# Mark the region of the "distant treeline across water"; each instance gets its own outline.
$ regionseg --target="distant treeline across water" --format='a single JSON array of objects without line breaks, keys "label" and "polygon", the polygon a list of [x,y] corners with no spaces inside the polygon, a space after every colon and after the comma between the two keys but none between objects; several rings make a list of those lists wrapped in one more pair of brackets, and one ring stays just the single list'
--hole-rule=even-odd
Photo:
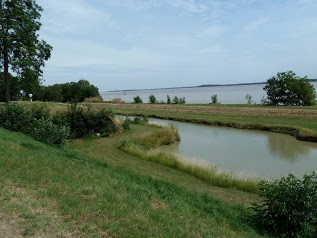
[{"label": "distant treeline across water", "polygon": [[[211,102],[211,96],[216,94],[220,103],[227,104],[243,104],[247,103],[245,96],[248,94],[252,96],[253,103],[259,104],[264,97],[266,97],[266,93],[267,92],[263,91],[264,83],[257,84],[244,84],[234,85],[212,86],[203,85],[199,87],[160,89],[143,90],[123,91],[101,92],[101,95],[104,101],[111,101],[116,98],[120,98],[122,100],[126,102],[133,102],[133,98],[137,96],[141,97],[144,103],[149,102],[149,95],[154,95],[159,103],[162,101],[166,102],[168,94],[172,99],[174,96],[181,97],[185,97],[186,103],[193,104],[205,104]],[[317,80],[310,82],[317,88]]]}]

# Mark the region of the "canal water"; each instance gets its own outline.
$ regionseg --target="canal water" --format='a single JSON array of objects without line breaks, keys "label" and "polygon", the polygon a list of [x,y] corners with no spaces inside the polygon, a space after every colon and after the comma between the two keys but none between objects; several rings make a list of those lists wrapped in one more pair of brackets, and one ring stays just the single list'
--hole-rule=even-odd
[{"label": "canal water", "polygon": [[157,124],[166,126],[172,123],[178,128],[181,139],[182,140],[178,143],[160,148],[162,150],[180,155],[184,157],[188,160],[194,160],[200,163],[215,165],[221,170],[228,172],[236,177],[243,178],[260,178],[264,179],[277,178],[293,173],[295,175],[301,177],[306,173],[317,171],[317,143],[305,142],[299,141],[288,135],[268,132],[244,130],[222,127],[216,127],[187,123],[150,118],[149,123]]}]

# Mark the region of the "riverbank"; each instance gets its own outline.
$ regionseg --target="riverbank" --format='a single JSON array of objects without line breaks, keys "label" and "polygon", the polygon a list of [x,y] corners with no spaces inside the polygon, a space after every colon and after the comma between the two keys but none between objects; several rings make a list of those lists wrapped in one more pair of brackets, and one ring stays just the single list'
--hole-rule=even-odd
[{"label": "riverbank", "polygon": [[257,196],[236,190],[217,188],[183,172],[158,164],[140,159],[122,152],[118,147],[122,141],[134,138],[150,131],[159,131],[160,127],[152,127],[145,125],[133,125],[129,132],[117,134],[107,138],[77,140],[71,141],[66,148],[60,149],[45,145],[35,141],[25,135],[0,129],[0,152],[0,178],[2,182],[0,186],[0,231],[8,237],[36,236],[47,237],[85,237],[89,236],[108,237],[124,237],[128,236],[139,237],[260,237],[243,219],[248,213],[245,205],[258,200]]},{"label": "riverbank", "polygon": [[191,105],[145,104],[105,104],[93,104],[97,107],[112,107],[118,114],[136,116],[142,116],[179,121],[216,126],[222,126],[242,129],[268,131],[279,133],[288,134],[300,140],[304,141],[317,142],[317,107],[271,107],[255,105]]}]

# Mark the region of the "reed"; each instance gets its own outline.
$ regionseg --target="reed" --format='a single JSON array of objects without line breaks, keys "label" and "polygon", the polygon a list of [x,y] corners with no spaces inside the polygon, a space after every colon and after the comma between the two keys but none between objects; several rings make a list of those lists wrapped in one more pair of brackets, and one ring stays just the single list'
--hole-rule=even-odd
[{"label": "reed", "polygon": [[[214,186],[225,188],[234,188],[239,190],[257,194],[259,191],[258,181],[254,180],[237,178],[228,173],[220,171],[216,166],[209,165],[196,161],[189,161],[188,159],[169,153],[160,151],[155,153],[148,148],[155,148],[159,146],[167,144],[165,140],[161,137],[161,133],[148,133],[146,136],[128,141],[122,142],[120,149],[125,152],[131,155],[135,156],[144,160],[155,162],[189,174],[202,180]],[[145,141],[148,143],[143,144],[139,141]],[[152,146],[147,146],[150,144]]]}]

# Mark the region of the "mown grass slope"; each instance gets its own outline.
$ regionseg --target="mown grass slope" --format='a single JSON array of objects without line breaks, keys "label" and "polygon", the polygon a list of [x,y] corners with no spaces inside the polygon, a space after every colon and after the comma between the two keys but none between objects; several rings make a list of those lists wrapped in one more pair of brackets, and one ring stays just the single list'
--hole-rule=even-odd
[{"label": "mown grass slope", "polygon": [[[183,173],[175,171],[169,176],[171,169],[130,156],[117,149],[115,145],[123,138],[133,136],[134,131],[150,130],[139,125],[129,133],[96,140],[80,140],[72,142],[69,148],[59,149],[39,143],[24,135],[0,129],[0,232],[8,237],[28,236],[33,237],[186,237],[260,237],[244,220],[248,211],[243,206],[225,202],[215,198],[208,193],[208,189],[200,191],[194,189],[199,183],[211,190],[213,188]],[[181,183],[176,182],[177,178],[190,184],[186,190]],[[234,197],[234,191],[223,190]],[[123,166],[125,159],[127,166]]]}]

